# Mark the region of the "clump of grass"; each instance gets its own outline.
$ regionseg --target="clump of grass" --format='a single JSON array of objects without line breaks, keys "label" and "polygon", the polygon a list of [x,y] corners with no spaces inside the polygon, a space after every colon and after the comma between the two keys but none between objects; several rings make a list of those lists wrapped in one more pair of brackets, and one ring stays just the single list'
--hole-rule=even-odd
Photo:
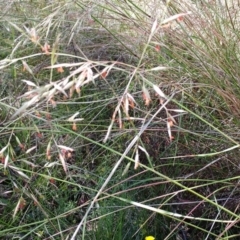
[{"label": "clump of grass", "polygon": [[[87,239],[141,239],[151,235],[158,239],[229,239],[237,237],[239,216],[238,205],[238,121],[238,51],[236,41],[238,34],[236,7],[228,5],[224,9],[203,0],[201,5],[186,0],[184,5],[179,5],[177,1],[161,2],[163,11],[160,16],[155,5],[141,1],[137,4],[131,1],[72,2],[61,1],[47,5],[41,1],[36,5],[23,5],[19,3],[11,11],[27,18],[20,23],[11,18],[8,26],[14,34],[13,50],[0,63],[0,69],[5,77],[6,90],[14,94],[1,97],[1,107],[4,114],[1,130],[1,193],[1,211],[0,236],[23,239],[31,238],[38,239],[58,238]],[[15,84],[6,81],[7,77],[12,70]],[[26,10],[35,7],[39,12],[35,10],[31,14]],[[10,19],[10,15],[5,15],[5,21]]]}]

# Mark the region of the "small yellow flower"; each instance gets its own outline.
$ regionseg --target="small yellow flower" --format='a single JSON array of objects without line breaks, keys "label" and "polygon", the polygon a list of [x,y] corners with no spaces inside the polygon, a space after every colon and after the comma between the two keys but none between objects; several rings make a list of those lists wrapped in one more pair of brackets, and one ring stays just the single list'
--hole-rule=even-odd
[{"label": "small yellow flower", "polygon": [[156,239],[152,236],[149,236],[145,237],[145,240],[154,240]]}]

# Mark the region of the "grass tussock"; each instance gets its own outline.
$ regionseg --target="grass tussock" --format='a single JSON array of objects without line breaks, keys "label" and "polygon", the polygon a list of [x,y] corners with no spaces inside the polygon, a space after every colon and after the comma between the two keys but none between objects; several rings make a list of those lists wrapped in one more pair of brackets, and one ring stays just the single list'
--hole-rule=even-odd
[{"label": "grass tussock", "polygon": [[239,239],[239,116],[240,112],[239,71],[239,1],[196,1],[184,0],[184,4],[177,1],[90,1],[81,0],[76,1],[30,1],[20,2],[12,1],[2,6],[0,34],[1,38],[0,69],[1,74],[0,111],[0,237],[7,239],[155,239]]}]

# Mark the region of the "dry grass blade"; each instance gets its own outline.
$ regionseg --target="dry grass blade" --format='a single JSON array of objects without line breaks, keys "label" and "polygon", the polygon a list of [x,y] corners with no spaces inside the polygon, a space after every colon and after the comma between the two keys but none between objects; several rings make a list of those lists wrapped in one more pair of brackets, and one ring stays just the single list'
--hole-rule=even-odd
[{"label": "dry grass blade", "polygon": [[6,169],[8,165],[9,159],[9,155],[8,153],[4,159],[4,168],[6,171]]},{"label": "dry grass blade", "polygon": [[143,146],[138,146],[139,149],[143,152],[144,152],[147,157],[150,157],[148,153],[145,148],[141,147]]},{"label": "dry grass blade", "polygon": [[28,71],[31,75],[33,75],[33,71],[32,70],[29,66],[26,61],[22,60],[23,68],[24,66],[23,70],[26,71],[24,70]]},{"label": "dry grass blade", "polygon": [[159,67],[155,67],[150,69],[146,69],[145,72],[158,71],[168,70],[169,68],[170,67],[157,66]]},{"label": "dry grass blade", "polygon": [[17,213],[21,207],[22,201],[23,201],[21,197],[18,201],[13,213],[13,219],[16,217]]},{"label": "dry grass blade", "polygon": [[69,118],[68,117],[67,121],[72,122],[82,121],[85,119],[81,118],[74,118],[80,114],[80,112],[77,112]]},{"label": "dry grass blade", "polygon": [[166,99],[168,98],[166,96],[161,89],[156,85],[153,85],[153,88],[155,91],[161,98]]},{"label": "dry grass blade", "polygon": [[182,17],[193,13],[190,11],[186,12],[188,13],[182,13],[174,15],[166,19],[162,22],[161,21],[161,25],[163,25],[178,19]]},{"label": "dry grass blade", "polygon": [[151,99],[150,94],[148,90],[145,86],[146,85],[143,85],[142,89],[143,95],[142,93],[142,97],[145,103],[145,106],[149,106],[152,100]]},{"label": "dry grass blade", "polygon": [[134,170],[136,170],[139,166],[140,161],[139,160],[139,152],[137,147],[135,154],[134,165]]},{"label": "dry grass blade", "polygon": [[29,154],[30,153],[38,147],[36,146],[34,146],[26,150],[26,154]]},{"label": "dry grass blade", "polygon": [[[233,223],[236,221],[234,220],[229,220],[215,219],[197,218],[188,215],[184,215],[173,212],[168,211],[156,208],[140,203],[132,201],[129,202],[133,205],[146,209],[151,210],[153,212],[159,213],[164,216],[173,216],[177,218],[181,218],[188,219],[204,221],[211,222],[229,223]],[[125,199],[121,198],[122,201],[126,201]]]},{"label": "dry grass blade", "polygon": [[9,169],[10,168],[25,179],[26,180],[30,180],[30,178],[17,167],[16,166],[8,165]]},{"label": "dry grass blade", "polygon": [[106,143],[109,138],[113,125],[115,120],[112,120],[109,126],[108,127],[107,133],[106,134],[103,140],[103,143]]},{"label": "dry grass blade", "polygon": [[22,80],[22,82],[24,82],[28,85],[33,87],[37,87],[37,86],[34,82],[27,80]]},{"label": "dry grass blade", "polygon": [[1,149],[0,154],[1,155],[4,153],[9,146],[9,144],[6,145],[6,146]]},{"label": "dry grass blade", "polygon": [[[67,97],[68,97],[67,93],[64,91],[65,90],[58,85],[60,84],[57,84],[53,83],[54,88],[57,88],[55,89],[62,93]],[[52,95],[53,94],[49,95],[52,96]]]},{"label": "dry grass blade", "polygon": [[62,149],[66,151],[70,151],[72,152],[75,150],[73,148],[62,145],[57,145],[57,148],[58,146],[61,150]]},{"label": "dry grass blade", "polygon": [[151,30],[151,34],[154,34],[155,30],[156,32],[157,26],[157,19],[156,19],[153,24]]},{"label": "dry grass blade", "polygon": [[60,152],[59,155],[59,159],[63,167],[65,173],[67,173],[67,168],[66,161],[64,157]]},{"label": "dry grass blade", "polygon": [[11,120],[16,118],[19,115],[23,114],[23,111],[24,113],[27,109],[28,108],[33,105],[34,105],[39,102],[40,98],[37,94],[36,96],[35,96],[30,100],[27,102],[26,102],[12,115]]}]

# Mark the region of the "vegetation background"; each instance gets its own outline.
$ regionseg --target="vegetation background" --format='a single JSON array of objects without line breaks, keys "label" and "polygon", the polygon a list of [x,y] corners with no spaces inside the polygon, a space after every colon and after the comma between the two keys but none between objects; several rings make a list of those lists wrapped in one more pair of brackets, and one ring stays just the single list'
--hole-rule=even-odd
[{"label": "vegetation background", "polygon": [[0,71],[1,75],[0,106],[0,239],[114,239],[118,240],[143,239],[147,236],[153,236],[156,240],[169,239],[239,239],[239,199],[240,195],[239,180],[240,167],[239,163],[240,67],[239,39],[240,35],[240,2],[236,0],[185,0],[181,1],[173,0],[98,0],[65,0],[15,1],[1,1],[0,34]]}]

